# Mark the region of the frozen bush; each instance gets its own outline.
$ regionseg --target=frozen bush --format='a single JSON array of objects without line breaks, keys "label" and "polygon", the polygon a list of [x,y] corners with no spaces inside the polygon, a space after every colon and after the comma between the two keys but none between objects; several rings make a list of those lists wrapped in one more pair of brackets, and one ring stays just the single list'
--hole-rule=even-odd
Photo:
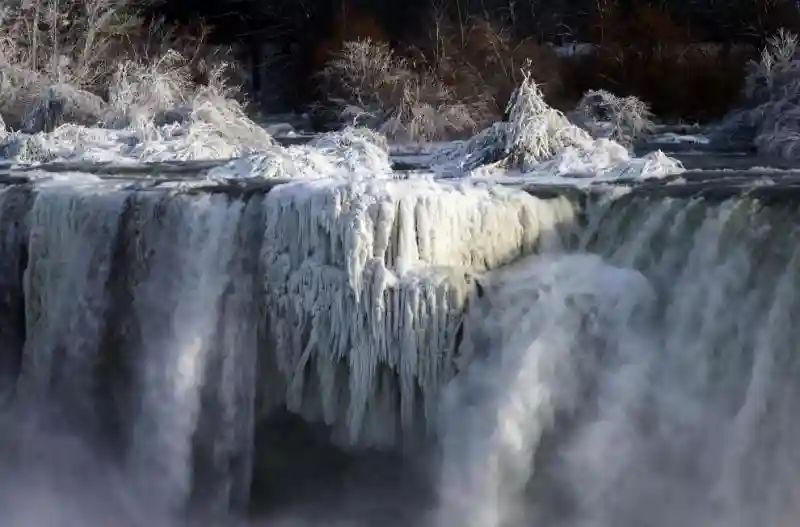
[{"label": "frozen bush", "polygon": [[128,61],[120,62],[113,75],[109,90],[109,102],[112,112],[108,125],[119,128],[131,126],[145,136],[153,135],[156,118],[164,113],[185,106],[190,99],[192,86],[189,72],[184,58],[176,51],[170,51],[151,63]]},{"label": "frozen bush", "polygon": [[564,114],[547,104],[539,87],[530,75],[526,74],[522,83],[510,100],[508,109],[509,121],[505,147],[506,163],[514,167],[525,171],[537,163],[547,160],[568,148],[573,147],[585,149],[591,148],[593,142],[588,133],[571,123]]},{"label": "frozen bush", "polygon": [[343,121],[375,128],[393,140],[410,141],[424,141],[469,136],[490,120],[485,101],[457,101],[454,92],[435,73],[396,55],[384,44],[366,40],[345,43],[344,48],[327,63],[321,74],[327,94],[327,102]]},{"label": "frozen bush", "polygon": [[731,113],[715,129],[711,139],[717,142],[739,142],[752,144],[761,154],[790,159],[800,159],[800,149],[797,145],[800,138],[800,56],[798,56],[798,36],[781,30],[777,35],[770,39],[761,56],[760,61],[752,61],[749,65],[745,86],[746,107]]},{"label": "frozen bush", "polygon": [[367,128],[346,127],[343,131],[325,133],[312,141],[308,146],[316,149],[322,154],[330,158],[337,167],[349,171],[384,172],[391,171],[391,164],[386,137]]},{"label": "frozen bush", "polygon": [[652,115],[647,104],[634,96],[619,97],[605,90],[589,90],[582,96],[575,109],[569,116],[572,121],[596,138],[606,138],[630,147],[638,139],[651,132],[653,128]]},{"label": "frozen bush", "polygon": [[47,81],[40,75],[32,71],[9,64],[0,62],[0,112],[4,115],[7,125],[12,129],[17,130],[22,128],[25,116],[25,112],[36,99],[38,94],[48,85]]},{"label": "frozen bush", "polygon": [[508,175],[508,170],[538,178],[583,178],[589,180],[601,179],[662,177],[683,171],[681,164],[659,153],[633,160],[629,151],[619,143],[607,138],[594,139],[585,131],[568,120],[565,115],[547,104],[539,87],[527,72],[523,72],[523,81],[509,102],[507,122],[496,123],[471,139],[458,143],[452,148],[441,151],[434,158],[435,169],[440,174],[460,176],[467,174],[474,176],[503,177]]}]

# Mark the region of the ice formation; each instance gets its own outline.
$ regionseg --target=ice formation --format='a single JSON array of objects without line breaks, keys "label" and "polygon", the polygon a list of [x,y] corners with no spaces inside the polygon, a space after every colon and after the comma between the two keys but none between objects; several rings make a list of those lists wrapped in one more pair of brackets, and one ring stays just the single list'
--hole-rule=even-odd
[{"label": "ice formation", "polygon": [[307,145],[292,146],[285,148],[276,145],[257,155],[253,155],[234,160],[210,171],[207,175],[208,179],[216,180],[258,178],[274,179],[278,180],[335,178],[342,179],[354,179],[393,178],[393,172],[385,137],[366,129],[360,128],[345,128],[344,130],[322,134],[314,139]]},{"label": "ice formation", "polygon": [[[538,86],[530,78],[526,78],[509,103],[509,121],[493,125],[469,140],[456,143],[453,148],[439,152],[434,158],[435,170],[446,175],[492,177],[501,180],[504,175],[523,176],[533,181],[557,180],[563,176],[605,180],[617,178],[622,173],[626,178],[643,179],[678,173],[683,170],[680,163],[660,153],[651,154],[644,161],[633,158],[627,147],[605,137],[608,128],[598,124],[601,137],[594,138],[586,131],[572,123],[565,115],[547,105]],[[646,126],[638,121],[641,111],[631,101],[624,101],[632,111],[619,111],[617,119],[622,120],[612,125],[624,131],[617,133],[625,136],[628,127]],[[588,120],[584,117],[580,122],[587,127]]]},{"label": "ice formation", "polygon": [[[263,254],[269,303],[275,309],[271,321],[281,371],[288,381],[287,406],[292,410],[335,426],[344,444],[388,445],[417,430],[430,419],[440,386],[452,376],[458,326],[474,274],[509,263],[539,246],[559,241],[559,231],[572,222],[573,207],[566,200],[555,206],[517,191],[442,184],[424,180],[343,182],[323,181],[298,182],[278,187],[267,196],[268,214]],[[399,396],[399,407],[391,401]]]}]

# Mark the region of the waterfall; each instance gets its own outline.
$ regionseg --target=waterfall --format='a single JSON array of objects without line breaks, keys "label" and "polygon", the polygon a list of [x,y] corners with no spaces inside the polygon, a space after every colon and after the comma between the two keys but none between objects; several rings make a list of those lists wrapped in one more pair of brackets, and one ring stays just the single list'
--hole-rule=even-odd
[{"label": "waterfall", "polygon": [[794,413],[800,402],[800,358],[796,352],[800,298],[793,292],[800,269],[800,233],[792,204],[745,198],[723,200],[652,198],[631,194],[589,205],[587,227],[574,247],[525,259],[516,269],[488,273],[476,309],[470,313],[466,346],[474,356],[468,374],[453,381],[443,407],[441,493],[437,524],[494,526],[545,525],[580,527],[707,525],[715,526],[794,525],[800,515],[796,497],[800,486],[799,425]]},{"label": "waterfall", "polygon": [[[300,182],[245,195],[180,188],[141,188],[122,181],[68,178],[8,186],[0,194],[0,220],[7,228],[0,244],[3,268],[0,337],[12,377],[13,407],[3,424],[13,448],[48,449],[37,437],[69,442],[69,456],[92,465],[82,469],[54,454],[45,457],[54,472],[40,477],[65,484],[47,488],[58,510],[64,501],[77,504],[65,513],[65,526],[95,523],[99,512],[83,503],[92,490],[108,484],[108,509],[121,516],[117,522],[168,524],[188,511],[208,521],[248,507],[257,444],[256,428],[279,409],[330,429],[330,441],[353,452],[425,447],[435,422],[440,390],[458,371],[462,318],[477,275],[549,246],[559,246],[573,225],[575,207],[566,199],[543,200],[519,191],[420,181],[352,182]],[[24,511],[16,523],[46,521]],[[80,470],[92,471],[97,477],[81,484]],[[36,454],[19,455],[35,465]]]},{"label": "waterfall", "polygon": [[12,509],[8,525],[93,525],[113,517],[115,525],[172,525],[188,511],[211,523],[250,506],[252,480],[269,480],[255,460],[271,447],[256,431],[295,419],[346,458],[392,452],[434,474],[437,505],[418,514],[439,527],[612,527],[698,525],[726,527],[794,525],[800,472],[797,375],[800,297],[793,292],[800,270],[800,224],[791,203],[743,196],[715,200],[640,192],[540,194],[483,186],[430,181],[300,181],[249,192],[183,187],[138,187],[119,181],[65,179],[10,185],[0,189],[0,388],[0,449],[7,460],[0,475],[0,507]]}]

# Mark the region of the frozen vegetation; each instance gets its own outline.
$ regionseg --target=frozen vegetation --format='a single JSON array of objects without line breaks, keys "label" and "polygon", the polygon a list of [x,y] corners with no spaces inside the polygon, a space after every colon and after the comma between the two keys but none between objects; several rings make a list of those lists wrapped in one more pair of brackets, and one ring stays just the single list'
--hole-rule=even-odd
[{"label": "frozen vegetation", "polygon": [[[346,179],[393,179],[387,140],[382,132],[392,117],[373,124],[378,130],[347,126],[341,131],[322,134],[305,145],[285,147],[276,143],[267,131],[250,120],[238,102],[231,98],[221,69],[212,71],[208,85],[192,86],[184,58],[172,51],[150,65],[122,61],[110,79],[108,102],[83,92],[55,87],[44,92],[48,97],[35,99],[16,121],[21,129],[10,128],[0,143],[0,155],[12,161],[25,164],[60,161],[130,164],[164,161],[231,160],[208,174],[213,179],[250,178],[295,179],[338,177]],[[679,163],[657,154],[634,160],[627,148],[634,136],[647,130],[649,119],[646,107],[630,98],[622,100],[604,92],[589,95],[576,112],[576,124],[563,114],[547,105],[536,82],[527,75],[508,105],[509,121],[497,123],[467,140],[451,143],[439,152],[428,177],[520,177],[536,179],[569,176],[592,180],[620,177],[658,177],[681,170]],[[422,113],[440,111],[431,107]]]},{"label": "frozen vegetation", "polygon": [[792,160],[800,160],[800,74],[800,60],[797,35],[782,31],[769,41],[759,61],[750,62],[744,96],[746,107],[732,112],[715,130],[712,138],[717,142],[752,145],[761,154]]}]

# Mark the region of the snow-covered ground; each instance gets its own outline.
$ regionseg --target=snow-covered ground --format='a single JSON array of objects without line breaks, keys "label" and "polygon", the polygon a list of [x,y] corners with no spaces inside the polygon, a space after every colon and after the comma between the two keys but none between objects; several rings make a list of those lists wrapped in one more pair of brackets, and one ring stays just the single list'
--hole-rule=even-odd
[{"label": "snow-covered ground", "polygon": [[[209,100],[198,100],[184,118],[161,124],[135,122],[124,128],[89,127],[67,123],[48,133],[6,132],[0,143],[0,156],[15,164],[29,166],[47,162],[102,163],[118,166],[130,166],[145,163],[209,160],[228,161],[213,169],[203,172],[203,176],[214,181],[247,178],[281,179],[388,179],[415,177],[430,179],[448,179],[545,182],[561,179],[584,183],[619,178],[651,178],[681,172],[681,164],[659,153],[636,159],[626,147],[607,137],[595,137],[543,102],[541,93],[533,81],[527,79],[512,100],[510,121],[496,124],[467,141],[418,145],[389,145],[381,135],[362,128],[351,128],[323,134],[286,146],[281,144],[301,136],[292,126],[272,123],[259,126],[240,112],[216,106]],[[399,174],[392,167],[404,164],[410,167],[426,167],[430,170]],[[282,140],[276,141],[272,134],[279,135]]]}]

